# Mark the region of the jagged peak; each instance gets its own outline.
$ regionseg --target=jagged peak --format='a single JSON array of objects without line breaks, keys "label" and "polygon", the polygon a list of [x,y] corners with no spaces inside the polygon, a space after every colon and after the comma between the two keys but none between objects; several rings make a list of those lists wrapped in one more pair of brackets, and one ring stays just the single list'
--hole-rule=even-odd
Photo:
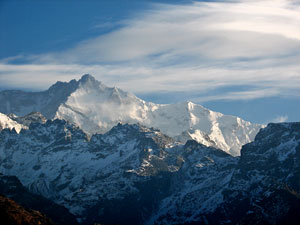
[{"label": "jagged peak", "polygon": [[92,87],[97,86],[99,87],[100,85],[104,87],[107,87],[104,85],[93,76],[89,74],[84,74],[78,81],[74,79],[73,79],[68,82],[58,81],[49,88],[48,91],[53,91],[55,92],[57,90],[66,88],[74,90],[78,88],[80,86],[85,86]]},{"label": "jagged peak", "polygon": [[74,79],[68,82],[57,81],[56,83],[49,87],[48,91],[54,91],[54,92],[59,89],[70,87],[73,89],[73,88],[77,88],[78,86],[78,84],[76,80]]},{"label": "jagged peak", "polygon": [[83,88],[86,89],[93,89],[98,90],[105,91],[108,87],[102,83],[103,82],[97,80],[96,78],[89,74],[84,74],[78,81],[78,86]]},{"label": "jagged peak", "polygon": [[138,123],[134,124],[125,123],[119,122],[116,126],[112,127],[111,130],[106,133],[107,134],[109,135],[116,132],[121,132],[119,131],[126,133],[126,134],[130,132],[131,131],[137,132],[142,134],[148,133],[146,134],[153,133],[161,133],[159,129],[151,128],[150,128]]},{"label": "jagged peak", "polygon": [[203,149],[211,148],[200,143],[195,140],[187,140],[185,144],[184,145],[184,149],[187,150],[191,151],[192,150],[200,149],[205,148]]},{"label": "jagged peak", "polygon": [[82,76],[79,81],[80,82],[96,82],[97,81],[94,76],[93,76],[90,74],[86,74],[82,75]]},{"label": "jagged peak", "polygon": [[197,152],[201,154],[203,154],[216,155],[214,156],[225,158],[223,157],[236,158],[234,157],[228,153],[220,149],[213,147],[209,147],[198,142],[194,140],[188,140],[184,146],[185,152],[184,150],[184,155],[188,155],[193,152]]},{"label": "jagged peak", "polygon": [[48,120],[41,114],[43,113],[37,112],[30,112],[30,113],[24,116],[17,116],[11,113],[9,114],[8,115],[9,118],[17,122],[18,123],[27,127],[32,123],[38,122],[39,123],[44,123]]},{"label": "jagged peak", "polygon": [[116,126],[112,127],[107,133],[108,134],[114,133],[115,132],[124,131],[128,132],[128,130],[134,131],[132,130],[139,131],[141,129],[141,125],[139,124],[131,124],[119,122]]},{"label": "jagged peak", "polygon": [[81,129],[77,126],[65,120],[57,119],[53,119],[55,120],[49,120],[48,119],[46,123],[31,123],[28,130],[21,130],[20,134],[39,135],[54,136],[58,135],[59,138],[68,138],[76,136],[76,137],[80,139],[89,140],[89,136]]}]

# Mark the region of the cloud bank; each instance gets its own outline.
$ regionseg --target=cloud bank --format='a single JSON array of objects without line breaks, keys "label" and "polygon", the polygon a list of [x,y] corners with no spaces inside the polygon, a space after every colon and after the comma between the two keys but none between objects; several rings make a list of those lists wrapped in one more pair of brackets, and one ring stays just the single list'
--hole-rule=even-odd
[{"label": "cloud bank", "polygon": [[[195,2],[189,5],[176,5],[156,4],[150,9],[140,13],[129,20],[123,22],[123,26],[108,33],[95,38],[83,41],[70,49],[38,55],[21,56],[27,63],[22,65],[13,64],[13,60],[3,59],[0,65],[0,82],[6,86],[36,88],[45,88],[57,80],[66,81],[85,73],[90,73],[108,85],[115,85],[135,93],[166,92],[166,91],[199,92],[199,98],[194,99],[199,102],[215,100],[244,100],[274,96],[298,96],[300,85],[300,1],[284,0],[241,1],[227,2]],[[214,90],[227,86],[249,86],[248,90],[232,90],[216,95],[207,96],[208,91]]]}]

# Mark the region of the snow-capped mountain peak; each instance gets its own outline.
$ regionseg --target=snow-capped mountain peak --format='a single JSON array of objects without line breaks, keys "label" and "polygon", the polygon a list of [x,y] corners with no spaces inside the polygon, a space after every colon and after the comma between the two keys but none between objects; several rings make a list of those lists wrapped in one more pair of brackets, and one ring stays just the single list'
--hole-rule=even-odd
[{"label": "snow-capped mountain peak", "polygon": [[86,74],[77,81],[72,79],[69,83],[63,82],[58,82],[52,86],[47,91],[34,93],[20,92],[19,95],[16,91],[10,95],[4,92],[0,92],[0,99],[3,103],[0,107],[0,111],[6,113],[14,113],[20,117],[33,111],[39,111],[49,119],[57,118],[66,120],[80,127],[86,132],[90,134],[99,133],[105,133],[120,122],[125,123],[134,124],[138,123],[148,127],[153,127],[159,129],[164,133],[181,141],[185,142],[186,140],[193,139],[203,144],[219,148],[233,155],[239,155],[241,146],[253,140],[256,134],[262,126],[245,121],[237,117],[225,115],[207,109],[202,106],[189,101],[172,104],[157,104],[144,101],[132,94],[115,87],[108,87],[98,81],[92,75]]},{"label": "snow-capped mountain peak", "polygon": [[93,76],[89,74],[86,74],[82,76],[81,79],[77,80],[79,81],[77,82],[79,87],[83,87],[87,89],[91,89],[95,88],[104,89],[107,87],[101,83],[102,82],[96,80]]}]

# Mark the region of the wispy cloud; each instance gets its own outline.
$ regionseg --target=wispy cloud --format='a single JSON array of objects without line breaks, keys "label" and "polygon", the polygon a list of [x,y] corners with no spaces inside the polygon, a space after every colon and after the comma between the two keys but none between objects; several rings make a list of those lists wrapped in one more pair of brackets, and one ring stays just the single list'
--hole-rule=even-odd
[{"label": "wispy cloud", "polygon": [[220,95],[198,98],[199,101],[221,99],[233,100],[240,99],[252,99],[264,97],[297,94],[296,90],[300,88],[300,10],[299,1],[279,0],[244,1],[240,0],[227,2],[196,2],[190,5],[169,5],[157,4],[151,9],[129,20],[123,22],[121,27],[98,37],[84,41],[70,49],[60,52],[55,52],[27,57],[29,65],[17,65],[7,64],[9,60],[4,61],[0,66],[0,83],[12,86],[18,86],[25,85],[33,87],[50,85],[55,80],[67,80],[85,73],[91,73],[108,85],[116,85],[136,93],[160,91],[197,91],[204,95],[206,91],[228,86],[248,85],[253,88],[242,92],[233,90]]},{"label": "wispy cloud", "polygon": [[276,118],[271,121],[275,123],[279,123],[286,122],[288,120],[288,116],[280,116],[276,117]]},{"label": "wispy cloud", "polygon": [[264,98],[272,96],[276,96],[280,94],[280,93],[278,90],[274,89],[259,89],[259,90],[239,91],[231,92],[227,92],[220,94],[222,95],[205,96],[198,98],[194,99],[195,101],[200,102],[205,102],[219,100],[251,100],[260,98]]},{"label": "wispy cloud", "polygon": [[41,55],[34,59],[42,62],[53,61],[75,63],[85,63],[130,62],[134,60],[146,60],[161,66],[168,62],[191,64],[213,63],[220,60],[235,60],[243,58],[250,59],[258,59],[268,57],[281,57],[287,55],[294,54],[300,50],[300,32],[299,28],[300,20],[299,7],[294,6],[291,8],[291,1],[287,0],[267,1],[261,1],[209,2],[200,2],[185,6],[157,5],[154,9],[144,13],[140,16],[126,22],[123,27],[93,39],[83,41],[73,48],[63,52]]}]

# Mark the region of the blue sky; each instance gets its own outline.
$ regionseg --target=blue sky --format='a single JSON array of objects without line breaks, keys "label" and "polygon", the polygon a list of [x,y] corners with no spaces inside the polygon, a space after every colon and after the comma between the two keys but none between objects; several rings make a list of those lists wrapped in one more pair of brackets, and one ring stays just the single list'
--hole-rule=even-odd
[{"label": "blue sky", "polygon": [[99,0],[74,1],[68,0],[57,1],[43,0],[1,0],[0,5],[0,89],[45,90],[57,80],[66,81],[77,78],[86,73],[90,73],[109,86],[117,86],[133,93],[145,100],[161,103],[171,103],[189,100],[219,112],[236,115],[252,122],[262,123],[300,120],[300,0],[235,0],[231,1],[147,0]]}]

